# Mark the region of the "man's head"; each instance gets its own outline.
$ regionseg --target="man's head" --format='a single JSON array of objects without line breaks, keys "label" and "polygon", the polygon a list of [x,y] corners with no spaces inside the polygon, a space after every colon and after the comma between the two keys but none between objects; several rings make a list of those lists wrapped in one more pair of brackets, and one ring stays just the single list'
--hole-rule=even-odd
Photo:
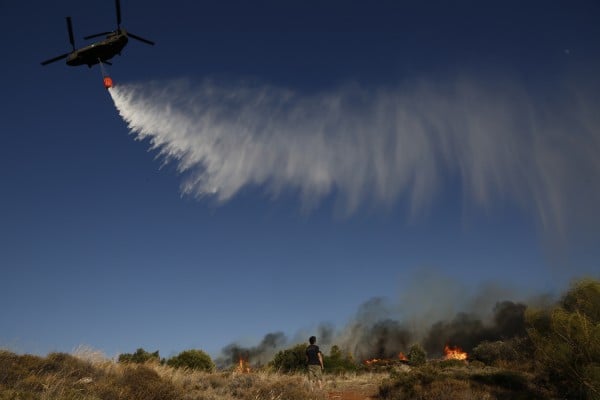
[{"label": "man's head", "polygon": [[316,337],[315,336],[311,336],[309,339],[309,343],[312,345],[315,344],[316,340]]}]

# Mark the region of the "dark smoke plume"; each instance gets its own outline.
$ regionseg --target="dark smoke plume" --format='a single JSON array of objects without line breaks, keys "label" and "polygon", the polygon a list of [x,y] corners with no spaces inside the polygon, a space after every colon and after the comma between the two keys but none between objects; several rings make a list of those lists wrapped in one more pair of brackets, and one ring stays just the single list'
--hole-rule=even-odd
[{"label": "dark smoke plume", "polygon": [[[319,326],[316,334],[325,354],[331,345],[337,345],[352,354],[355,360],[362,361],[375,358],[380,359],[395,359],[400,352],[406,353],[412,344],[420,342],[430,357],[441,357],[445,345],[458,346],[469,354],[480,342],[502,340],[526,336],[524,316],[526,305],[509,301],[497,302],[490,317],[481,317],[474,313],[460,312],[446,320],[440,320],[432,324],[424,334],[410,329],[407,322],[390,317],[391,309],[382,298],[374,298],[361,305],[354,320],[341,331],[336,332],[333,326],[326,324]],[[238,363],[241,358],[255,366],[267,364],[277,352],[295,344],[288,342],[284,334],[280,332],[266,334],[258,346],[244,347],[237,344],[230,344],[222,349],[222,356],[217,359],[217,365],[221,368],[229,367]]]},{"label": "dark smoke plume", "polygon": [[221,350],[222,356],[216,359],[216,363],[219,368],[225,368],[238,363],[240,359],[248,361],[253,365],[264,365],[268,363],[276,352],[286,344],[287,340],[285,335],[281,332],[267,333],[259,345],[252,347],[244,347],[234,343],[228,345]]},{"label": "dark smoke plume", "polygon": [[492,341],[508,339],[526,334],[525,330],[524,313],[526,308],[525,304],[520,304],[509,301],[502,301],[495,306],[492,324],[486,324],[473,314],[459,313],[450,321],[440,321],[433,324],[428,334],[424,339],[423,345],[429,355],[440,355],[445,345],[458,346],[466,352],[471,352],[473,348],[483,341]]},{"label": "dark smoke plume", "polygon": [[[373,359],[396,359],[400,352],[407,353],[413,344],[421,344],[430,358],[441,357],[445,346],[458,346],[471,355],[473,348],[483,341],[507,340],[519,337],[526,337],[525,312],[527,305],[522,301],[500,299],[513,298],[526,298],[513,289],[489,284],[481,286],[479,291],[470,293],[464,288],[457,290],[459,284],[438,274],[428,280],[418,277],[415,282],[408,284],[399,304],[380,297],[373,298],[360,305],[356,313],[345,326],[337,328],[330,324],[321,324],[316,329],[296,333],[289,341],[282,332],[267,334],[257,346],[245,347],[235,344],[228,345],[222,351],[222,357],[217,360],[217,365],[221,368],[229,367],[238,363],[240,358],[248,361],[254,366],[268,364],[277,352],[308,341],[309,336],[316,335],[318,344],[325,355],[329,354],[330,346],[336,345],[344,352],[350,353],[357,362]],[[537,307],[541,298],[547,304],[550,299],[527,296]],[[411,293],[410,288],[418,288]]]}]

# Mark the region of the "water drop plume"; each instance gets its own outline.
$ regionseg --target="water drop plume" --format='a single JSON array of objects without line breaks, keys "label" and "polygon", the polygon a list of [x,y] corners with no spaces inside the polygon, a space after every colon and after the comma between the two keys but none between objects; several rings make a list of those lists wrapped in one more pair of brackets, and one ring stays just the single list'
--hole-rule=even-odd
[{"label": "water drop plume", "polygon": [[595,112],[600,104],[595,91],[581,85],[567,84],[545,91],[543,95],[506,80],[455,79],[447,82],[418,81],[385,88],[365,88],[355,84],[317,93],[308,93],[256,83],[219,84],[208,80],[197,85],[185,80],[114,86],[110,91],[118,111],[138,140],[147,139],[165,160],[175,163],[183,175],[182,192],[194,196],[211,196],[223,203],[247,187],[258,187],[275,196],[285,190],[299,195],[304,205],[313,206],[327,196],[334,196],[344,211],[351,213],[363,206],[392,206],[402,199],[408,200],[411,215],[418,214],[432,204],[443,191],[459,188],[465,202],[486,208],[506,202],[521,207],[532,215],[543,229],[560,232],[574,219],[588,220],[600,198],[600,113]]}]

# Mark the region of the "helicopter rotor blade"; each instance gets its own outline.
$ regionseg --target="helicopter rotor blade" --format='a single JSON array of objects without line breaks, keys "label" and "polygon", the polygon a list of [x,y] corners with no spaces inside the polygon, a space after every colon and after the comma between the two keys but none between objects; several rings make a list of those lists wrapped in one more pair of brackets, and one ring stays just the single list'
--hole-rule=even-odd
[{"label": "helicopter rotor blade", "polygon": [[61,55],[45,61],[41,62],[41,65],[45,66],[46,65],[59,60],[66,58],[70,53],[66,53],[62,55]]},{"label": "helicopter rotor blade", "polygon": [[121,13],[120,0],[115,0],[116,13],[117,19],[117,30],[121,29],[120,28],[121,20]]},{"label": "helicopter rotor blade", "polygon": [[127,32],[127,34],[128,36],[133,38],[139,41],[146,43],[150,45],[154,45],[156,44],[152,41],[145,39],[130,32]]},{"label": "helicopter rotor blade", "polygon": [[70,43],[72,46],[73,52],[75,49],[75,45],[73,31],[71,17],[66,17],[67,26],[69,37]]},{"label": "helicopter rotor blade", "polygon": [[113,33],[108,31],[106,32],[104,32],[91,35],[84,37],[85,40],[101,36],[103,36]]}]

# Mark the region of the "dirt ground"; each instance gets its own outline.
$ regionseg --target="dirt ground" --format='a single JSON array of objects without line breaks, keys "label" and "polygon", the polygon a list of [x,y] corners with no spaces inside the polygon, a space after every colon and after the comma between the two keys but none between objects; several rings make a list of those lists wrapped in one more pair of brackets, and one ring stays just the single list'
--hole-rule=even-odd
[{"label": "dirt ground", "polygon": [[327,398],[331,400],[371,400],[375,399],[381,382],[385,376],[375,374],[365,375],[365,376],[350,378],[339,378],[332,381],[326,382],[326,389],[328,396]]},{"label": "dirt ground", "polygon": [[370,394],[358,392],[350,390],[344,391],[330,391],[328,394],[328,399],[335,400],[370,400],[374,399],[374,393]]}]

